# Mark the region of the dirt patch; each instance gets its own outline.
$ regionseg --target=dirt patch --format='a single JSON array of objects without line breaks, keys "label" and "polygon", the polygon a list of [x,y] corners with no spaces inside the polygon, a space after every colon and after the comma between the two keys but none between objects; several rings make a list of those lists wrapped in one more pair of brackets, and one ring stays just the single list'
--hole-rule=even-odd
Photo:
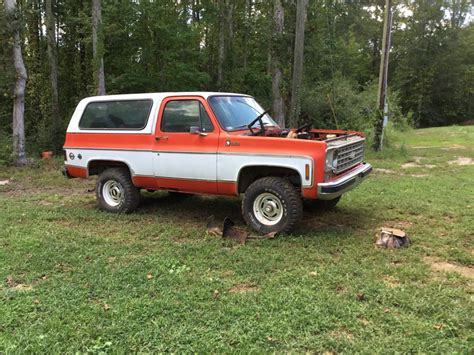
[{"label": "dirt patch", "polygon": [[417,157],[414,162],[410,162],[402,164],[401,167],[402,169],[419,168],[425,168],[432,169],[436,167],[436,165],[430,164],[419,165],[421,158]]},{"label": "dirt patch", "polygon": [[466,147],[462,145],[458,144],[454,144],[450,145],[450,148],[455,149],[466,149]]},{"label": "dirt patch", "polygon": [[345,328],[340,328],[342,329],[335,330],[330,332],[329,335],[332,337],[336,338],[340,338],[353,339],[354,337],[354,335],[349,330]]},{"label": "dirt patch", "polygon": [[427,264],[429,264],[432,269],[436,271],[450,272],[454,272],[458,273],[467,278],[474,280],[474,268],[472,267],[456,265],[442,260],[440,260],[434,257],[425,257],[424,260]]},{"label": "dirt patch", "polygon": [[232,287],[229,289],[229,293],[238,294],[252,292],[256,292],[260,290],[258,286],[257,285],[249,284],[241,283],[243,284],[237,284]]},{"label": "dirt patch", "polygon": [[448,164],[453,165],[458,165],[463,166],[468,165],[472,165],[474,164],[472,158],[464,157],[459,157],[455,160],[449,161]]},{"label": "dirt patch", "polygon": [[450,145],[451,146],[441,148],[441,150],[447,151],[451,150],[460,149],[466,149],[466,147],[462,145],[458,144],[454,144]]},{"label": "dirt patch", "polygon": [[403,169],[416,168],[421,166],[415,162],[407,162],[409,163],[405,163],[401,165],[401,168]]},{"label": "dirt patch", "polygon": [[17,291],[29,291],[33,289],[33,286],[30,284],[17,283],[12,277],[7,277],[6,282],[7,285],[9,289]]},{"label": "dirt patch", "polygon": [[429,176],[428,174],[411,174],[408,176],[419,178],[421,178]]},{"label": "dirt patch", "polygon": [[399,279],[396,278],[396,277],[389,275],[385,275],[383,278],[384,283],[387,287],[392,288],[393,288],[397,287],[400,283]]},{"label": "dirt patch", "polygon": [[395,171],[388,169],[379,168],[375,168],[374,171],[377,172],[383,173],[386,174],[391,174],[395,173]]}]

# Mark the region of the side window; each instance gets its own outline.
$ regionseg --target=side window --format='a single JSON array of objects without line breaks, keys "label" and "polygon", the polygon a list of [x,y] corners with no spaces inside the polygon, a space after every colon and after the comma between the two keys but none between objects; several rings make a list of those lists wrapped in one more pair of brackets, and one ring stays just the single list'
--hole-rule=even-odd
[{"label": "side window", "polygon": [[161,123],[161,131],[166,132],[181,132],[190,133],[190,127],[195,126],[200,127],[201,132],[209,132],[213,131],[213,126],[207,113],[202,104],[196,100],[178,100],[174,101],[170,101],[167,103],[163,112]]},{"label": "side window", "polygon": [[112,129],[135,130],[140,130],[146,127],[152,104],[152,100],[122,100],[120,101],[101,101],[89,103],[85,109],[79,123],[79,129]]}]

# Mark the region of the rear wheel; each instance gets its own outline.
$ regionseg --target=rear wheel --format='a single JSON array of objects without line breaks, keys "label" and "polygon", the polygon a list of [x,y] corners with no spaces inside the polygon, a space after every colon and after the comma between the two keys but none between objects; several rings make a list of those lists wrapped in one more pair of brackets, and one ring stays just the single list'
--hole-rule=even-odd
[{"label": "rear wheel", "polygon": [[131,213],[137,208],[140,200],[140,193],[138,188],[134,186],[128,170],[124,168],[109,168],[100,173],[96,185],[96,195],[99,207],[100,208],[107,211],[117,213]]},{"label": "rear wheel", "polygon": [[288,180],[276,177],[266,177],[258,180],[252,183],[246,191],[242,203],[242,210],[243,216],[247,224],[255,230],[264,234],[272,232],[289,232],[298,222],[302,217],[302,200],[297,190]]}]

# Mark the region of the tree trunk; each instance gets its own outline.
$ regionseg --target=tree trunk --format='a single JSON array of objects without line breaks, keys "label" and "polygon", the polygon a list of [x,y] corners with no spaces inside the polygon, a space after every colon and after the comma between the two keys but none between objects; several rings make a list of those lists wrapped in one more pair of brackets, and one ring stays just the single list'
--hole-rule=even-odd
[{"label": "tree trunk", "polygon": [[[21,166],[27,164],[25,149],[24,115],[24,100],[27,74],[23,59],[21,45],[19,30],[18,26],[16,25],[17,21],[11,21],[14,25],[12,26],[13,44],[13,62],[16,73],[16,82],[14,92],[13,121],[13,156],[14,164]],[[16,5],[16,0],[4,0],[4,6],[6,15],[12,20],[15,19]]]},{"label": "tree trunk", "polygon": [[58,84],[58,73],[57,50],[55,28],[55,18],[52,9],[52,0],[45,0],[46,20],[47,46],[48,59],[50,67],[51,100],[51,112],[52,116],[51,125],[51,141],[53,150],[57,152],[61,149],[62,143],[62,126],[59,109]]},{"label": "tree trunk", "polygon": [[93,54],[94,80],[96,88],[96,95],[106,95],[105,85],[104,62],[103,60],[104,46],[102,24],[102,17],[101,0],[93,0],[92,9],[92,28],[93,50]]},{"label": "tree trunk", "polygon": [[306,15],[308,0],[297,0],[296,23],[294,57],[292,75],[292,81],[289,123],[290,127],[297,127],[301,106],[301,96],[302,80],[304,57],[304,38]]},{"label": "tree trunk", "polygon": [[219,0],[219,7],[218,12],[219,10],[218,27],[218,65],[217,86],[219,90],[223,89],[224,79],[224,72],[225,50],[225,8],[226,4],[225,0]]},{"label": "tree trunk", "polygon": [[272,44],[272,54],[271,58],[272,62],[271,69],[272,67],[272,95],[273,101],[272,105],[273,117],[281,128],[285,128],[285,119],[284,106],[281,87],[282,85],[281,54],[281,41],[283,36],[284,22],[284,11],[281,0],[274,0],[274,14],[273,18],[274,22],[273,31],[274,40]]},{"label": "tree trunk", "polygon": [[250,37],[251,25],[252,18],[253,0],[247,0],[246,3],[246,17],[244,29],[244,38],[242,58],[243,65],[242,65],[244,73],[246,74],[247,72],[248,60],[248,42]]}]

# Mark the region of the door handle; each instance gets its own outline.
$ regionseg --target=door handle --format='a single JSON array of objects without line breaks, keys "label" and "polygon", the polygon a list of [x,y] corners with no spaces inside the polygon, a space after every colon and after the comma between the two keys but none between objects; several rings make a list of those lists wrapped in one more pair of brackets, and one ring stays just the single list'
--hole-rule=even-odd
[{"label": "door handle", "polygon": [[155,140],[157,141],[164,140],[168,140],[168,136],[155,136]]}]

